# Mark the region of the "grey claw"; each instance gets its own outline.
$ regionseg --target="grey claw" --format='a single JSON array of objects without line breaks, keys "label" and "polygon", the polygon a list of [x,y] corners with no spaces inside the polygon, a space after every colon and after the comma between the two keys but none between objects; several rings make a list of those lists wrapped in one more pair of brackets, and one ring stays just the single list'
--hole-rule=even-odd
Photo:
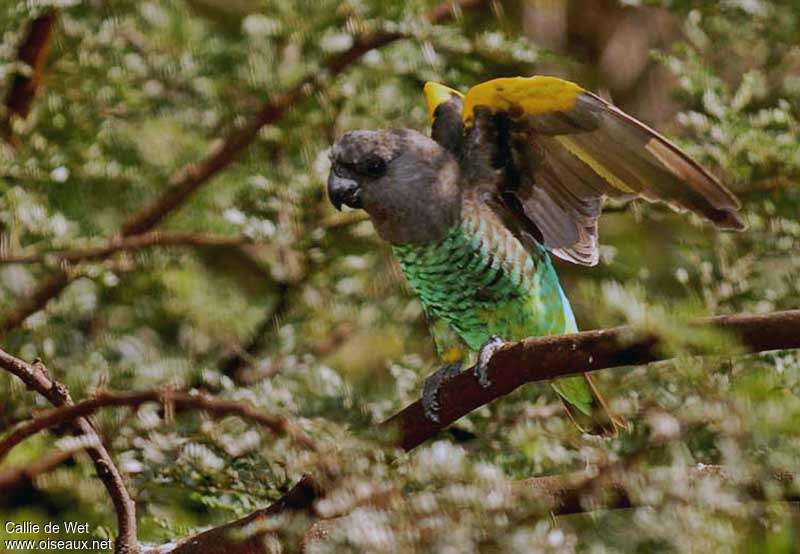
[{"label": "grey claw", "polygon": [[439,368],[429,376],[425,380],[421,402],[426,418],[435,423],[439,423],[440,420],[438,414],[440,407],[438,400],[438,392],[442,384],[460,372],[461,362],[446,365]]},{"label": "grey claw", "polygon": [[493,336],[481,346],[478,357],[478,361],[474,366],[473,370],[478,380],[479,385],[484,388],[489,388],[492,384],[488,376],[488,366],[493,354],[505,344],[501,337]]}]

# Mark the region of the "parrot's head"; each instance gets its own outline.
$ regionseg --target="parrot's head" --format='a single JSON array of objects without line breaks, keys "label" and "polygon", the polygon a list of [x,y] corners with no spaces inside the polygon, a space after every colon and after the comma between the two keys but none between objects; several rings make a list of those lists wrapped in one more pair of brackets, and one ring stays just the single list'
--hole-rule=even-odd
[{"label": "parrot's head", "polygon": [[412,130],[402,129],[349,131],[334,144],[331,154],[331,169],[328,181],[328,192],[331,203],[339,210],[342,205],[366,210],[380,236],[392,244],[422,243],[443,238],[451,226],[458,220],[460,213],[459,166],[454,157],[445,149],[428,137]]}]

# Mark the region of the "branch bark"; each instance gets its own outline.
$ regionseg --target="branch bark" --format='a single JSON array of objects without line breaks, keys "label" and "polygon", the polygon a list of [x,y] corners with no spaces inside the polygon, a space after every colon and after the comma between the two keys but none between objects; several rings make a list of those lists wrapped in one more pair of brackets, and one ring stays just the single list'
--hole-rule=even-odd
[{"label": "branch bark", "polygon": [[[406,450],[410,450],[437,434],[452,422],[473,410],[528,383],[608,368],[644,364],[669,358],[661,350],[663,345],[658,336],[638,333],[631,326],[566,335],[528,339],[507,345],[494,355],[488,365],[492,387],[482,389],[470,372],[465,372],[446,382],[440,390],[440,423],[433,423],[424,416],[420,402],[415,402],[380,425],[388,433],[394,433],[393,441]],[[614,474],[613,467],[597,473],[580,472],[559,476],[548,476],[529,479],[514,485],[535,489],[555,515],[583,512],[593,509],[619,509],[643,505],[628,493],[623,480]],[[752,352],[800,348],[800,309],[761,315],[742,314],[709,318],[695,323],[699,327],[705,326],[728,332],[736,336],[747,351]],[[180,550],[152,550],[153,554],[165,552],[208,552],[224,554],[252,554],[264,552],[263,545],[253,537],[244,542],[233,541],[227,534],[266,514],[276,515],[291,497],[293,510],[302,510],[314,517],[313,503],[325,494],[324,489],[309,475],[297,485],[304,491],[300,496],[294,488],[277,503],[244,519],[183,539]],[[728,472],[721,466],[699,466],[688,470],[693,478],[713,473],[723,479],[730,479]],[[604,496],[604,503],[587,506],[585,499],[590,492],[601,489],[612,494]],[[756,499],[769,499],[761,481],[754,481],[746,490]],[[795,476],[786,472],[771,476],[772,480],[788,486]],[[800,500],[800,494],[787,487],[781,499],[794,502]],[[309,536],[325,536],[324,529]]]},{"label": "branch bark", "polygon": [[110,240],[106,244],[99,246],[30,254],[9,255],[0,255],[0,264],[28,264],[43,263],[51,259],[67,263],[75,263],[104,258],[122,251],[135,251],[152,247],[189,246],[193,247],[212,246],[238,246],[253,242],[251,238],[241,235],[228,236],[202,233],[164,233],[156,231],[128,237],[116,237]]},{"label": "branch bark", "polygon": [[52,8],[45,11],[30,22],[26,35],[19,47],[17,59],[31,68],[31,74],[15,73],[5,101],[6,115],[4,119],[0,124],[0,132],[5,140],[14,145],[12,126],[13,117],[25,118],[30,112],[31,106],[42,81],[44,66],[52,35],[52,31],[59,17],[59,10]]},{"label": "branch bark", "polygon": [[128,392],[100,391],[92,398],[51,410],[19,425],[4,437],[0,443],[0,462],[12,448],[27,438],[42,430],[73,421],[79,418],[89,416],[104,407],[118,406],[137,407],[145,403],[156,402],[176,411],[199,410],[219,418],[232,415],[255,422],[278,436],[288,435],[299,447],[310,450],[317,450],[316,445],[305,433],[285,418],[265,413],[256,409],[248,403],[236,401],[215,399],[201,394],[192,394],[165,389]]},{"label": "branch bark", "polygon": [[[387,432],[397,433],[398,444],[408,451],[434,436],[450,424],[477,408],[511,392],[524,384],[607,368],[643,364],[666,359],[660,339],[656,335],[639,333],[633,327],[618,327],[612,329],[589,331],[567,335],[531,338],[505,346],[492,357],[489,366],[490,388],[483,389],[470,372],[463,372],[445,383],[439,391],[439,422],[433,422],[425,416],[421,403],[417,401],[381,424]],[[761,315],[737,315],[713,317],[696,323],[732,333],[749,352],[800,348],[800,309]]]},{"label": "branch bark", "polygon": [[[115,543],[115,552],[119,554],[131,554],[139,551],[137,535],[136,506],[125,485],[123,478],[110,455],[100,440],[99,436],[91,422],[86,418],[79,418],[72,424],[73,434],[84,435],[96,442],[96,446],[88,446],[86,450],[94,465],[98,477],[103,483],[113,503],[118,523],[118,536]],[[37,359],[32,365],[0,349],[0,366],[20,379],[29,389],[37,392],[47,399],[52,405],[59,407],[72,405],[72,400],[66,387],[49,376],[44,365]]]},{"label": "branch bark", "polygon": [[[185,202],[212,177],[230,165],[253,141],[263,126],[277,123],[293,104],[319,90],[329,80],[337,76],[360,59],[366,52],[383,47],[405,37],[403,33],[385,31],[356,37],[352,46],[344,52],[330,56],[322,65],[320,69],[308,74],[287,91],[276,95],[264,104],[260,111],[243,126],[230,132],[219,141],[219,145],[206,157],[182,168],[171,177],[167,190],[161,197],[132,216],[121,228],[121,237],[129,237],[145,233],[151,230]],[[73,280],[65,270],[60,269],[37,288],[31,297],[9,312],[0,324],[0,336],[19,326],[31,315],[42,309]],[[450,19],[463,10],[478,8],[488,5],[491,0],[457,0],[444,3],[425,13],[422,17],[430,23],[440,23]]]}]

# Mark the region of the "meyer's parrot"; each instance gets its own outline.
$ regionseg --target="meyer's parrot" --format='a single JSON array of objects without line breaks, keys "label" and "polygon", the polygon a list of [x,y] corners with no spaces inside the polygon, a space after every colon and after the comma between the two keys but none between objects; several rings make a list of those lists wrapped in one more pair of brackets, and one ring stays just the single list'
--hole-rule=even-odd
[{"label": "meyer's parrot", "polygon": [[[663,136],[577,84],[550,76],[498,78],[472,87],[465,95],[437,83],[427,83],[424,88],[432,124],[431,138],[410,129],[359,130],[346,133],[333,145],[328,190],[332,204],[366,210],[380,237],[388,241],[408,281],[421,300],[443,367],[426,379],[422,400],[429,418],[437,419],[436,392],[442,381],[460,370],[465,360],[477,358],[475,370],[482,385],[487,385],[486,362],[501,343],[526,337],[577,332],[575,319],[548,254],[582,265],[595,265],[598,261],[597,223],[605,196],[663,201],[675,208],[697,213],[725,229],[743,229],[737,198],[712,175]],[[573,420],[585,430],[616,432],[619,422],[609,412],[589,374],[552,382]]]}]

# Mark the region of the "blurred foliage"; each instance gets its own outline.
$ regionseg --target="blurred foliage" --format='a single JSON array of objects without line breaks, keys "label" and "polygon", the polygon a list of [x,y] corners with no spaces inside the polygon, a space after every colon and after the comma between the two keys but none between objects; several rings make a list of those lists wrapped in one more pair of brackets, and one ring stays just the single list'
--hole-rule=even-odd
[{"label": "blurred foliage", "polygon": [[[234,418],[216,422],[194,413],[167,422],[158,407],[104,411],[96,419],[137,500],[141,540],[155,544],[234,519],[270,502],[319,463],[335,469],[331,495],[317,507],[324,515],[347,515],[328,541],[311,545],[312,552],[378,551],[497,552],[796,552],[800,539],[795,508],[778,502],[750,503],[746,478],[767,479],[776,470],[800,471],[800,361],[796,352],[711,358],[687,359],[597,375],[615,410],[631,421],[632,431],[612,441],[593,441],[579,435],[557,407],[549,386],[528,386],[458,422],[460,431],[403,456],[370,439],[373,425],[418,397],[423,379],[435,363],[420,308],[369,223],[352,213],[337,214],[324,198],[328,148],[339,133],[361,127],[427,127],[421,85],[430,78],[462,89],[499,75],[554,73],[575,79],[667,132],[728,182],[742,199],[748,232],[722,234],[689,216],[646,204],[619,206],[602,221],[602,264],[592,269],[557,263],[582,328],[634,322],[662,333],[678,355],[729,342],[725,337],[689,334],[681,322],[693,315],[793,308],[800,304],[800,46],[800,7],[795,0],[658,1],[518,0],[432,26],[418,17],[432,2],[238,0],[5,2],[0,6],[0,77],[7,86],[18,67],[16,50],[29,20],[51,4],[62,7],[42,85],[31,115],[13,126],[19,148],[0,147],[0,252],[42,252],[102,244],[136,211],[166,191],[171,174],[207,153],[225,131],[241,125],[267,100],[319,69],[326,57],[351,47],[356,33],[400,29],[411,37],[372,52],[309,98],[299,97],[277,124],[263,128],[252,145],[158,228],[167,231],[246,234],[257,241],[249,247],[152,248],[71,267],[74,280],[57,299],[2,339],[3,348],[28,360],[40,356],[78,399],[101,387],[122,390],[164,386],[208,391],[292,418],[319,442],[323,453],[311,456]],[[97,537],[111,535],[116,523],[89,461],[81,457],[36,480],[24,494],[0,500],[0,520],[89,520]],[[626,459],[629,492],[656,507],[553,519],[532,493],[508,489],[508,480],[565,472]],[[0,317],[27,296],[56,268],[52,263],[0,266]],[[7,428],[46,404],[10,377],[0,373],[0,428]],[[730,482],[709,477],[693,488],[681,480],[681,468],[696,463],[729,465],[737,478]],[[54,433],[27,440],[5,464],[23,464],[63,441]],[[263,347],[247,355],[244,370],[226,375],[220,361],[245,348],[258,333]],[[385,490],[402,491],[407,501],[391,509],[354,505]],[[305,521],[279,519],[273,546],[305,532]]]}]

